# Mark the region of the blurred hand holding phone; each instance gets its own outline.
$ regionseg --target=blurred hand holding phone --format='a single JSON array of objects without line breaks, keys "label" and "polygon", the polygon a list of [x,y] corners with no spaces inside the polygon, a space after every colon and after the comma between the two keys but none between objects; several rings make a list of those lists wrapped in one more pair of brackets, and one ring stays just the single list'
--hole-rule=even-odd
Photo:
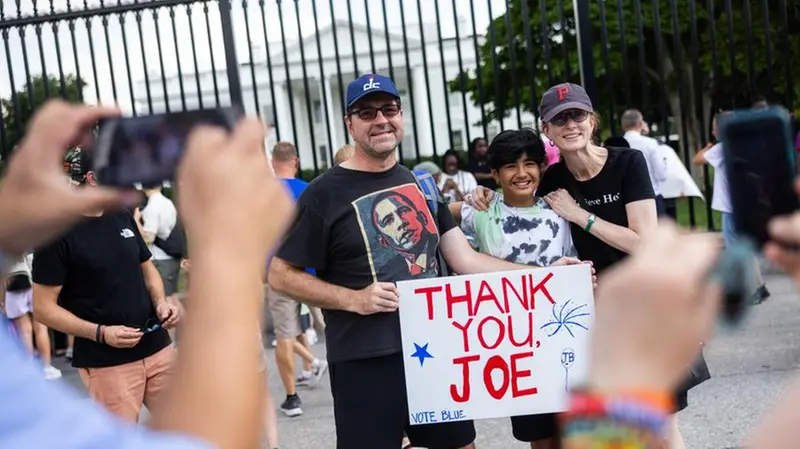
[{"label": "blurred hand holding phone", "polygon": [[770,238],[766,227],[773,217],[791,214],[800,208],[800,201],[794,189],[794,180],[797,173],[795,151],[793,143],[791,116],[787,110],[779,106],[773,106],[768,108],[737,111],[723,115],[719,123],[735,226],[740,237],[747,240],[759,251]]},{"label": "blurred hand holding phone", "polygon": [[724,287],[725,299],[723,314],[727,322],[735,325],[740,321],[749,303],[748,299],[755,288],[753,281],[755,268],[753,258],[770,239],[767,227],[773,217],[790,214],[800,209],[800,202],[794,188],[796,172],[795,152],[793,143],[791,116],[787,110],[779,106],[764,108],[739,110],[721,115],[718,122],[720,140],[722,144],[729,192],[733,211],[733,220],[738,240],[733,246],[725,249],[713,274]]},{"label": "blurred hand holding phone", "polygon": [[184,151],[189,133],[196,127],[202,125],[218,126],[231,131],[243,114],[236,108],[217,108],[186,111],[146,116],[113,118],[99,123],[97,137],[92,151],[93,169],[102,184],[109,186],[128,188],[140,185],[145,187],[161,185],[166,181],[173,181]]}]

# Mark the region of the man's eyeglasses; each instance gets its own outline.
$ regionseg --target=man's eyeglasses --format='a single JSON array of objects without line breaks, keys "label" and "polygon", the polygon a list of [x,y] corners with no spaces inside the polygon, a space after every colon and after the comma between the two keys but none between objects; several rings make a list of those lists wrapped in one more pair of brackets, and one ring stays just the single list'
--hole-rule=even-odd
[{"label": "man's eyeglasses", "polygon": [[562,112],[553,117],[550,121],[550,123],[556,126],[563,126],[567,124],[570,118],[576,123],[579,123],[584,121],[588,118],[589,114],[588,112],[583,110],[577,109],[571,109]]},{"label": "man's eyeglasses", "polygon": [[389,118],[395,117],[400,113],[401,107],[396,104],[388,104],[380,107],[381,108],[369,107],[365,107],[351,111],[350,114],[356,114],[360,119],[365,121],[374,120],[377,116],[378,110],[382,113],[384,117]]}]

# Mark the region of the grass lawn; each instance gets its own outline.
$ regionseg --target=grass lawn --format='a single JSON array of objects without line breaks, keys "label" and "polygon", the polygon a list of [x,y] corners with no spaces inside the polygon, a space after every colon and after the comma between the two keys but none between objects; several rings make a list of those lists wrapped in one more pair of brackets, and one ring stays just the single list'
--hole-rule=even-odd
[{"label": "grass lawn", "polygon": [[[694,228],[699,231],[704,231],[708,230],[708,216],[706,207],[706,203],[702,200],[697,198],[683,198],[676,200],[677,212],[677,222],[683,227],[692,228],[692,224],[690,218],[690,200],[693,204],[695,218],[694,223]],[[721,231],[721,214],[717,211],[712,211],[713,229],[717,231]]]}]

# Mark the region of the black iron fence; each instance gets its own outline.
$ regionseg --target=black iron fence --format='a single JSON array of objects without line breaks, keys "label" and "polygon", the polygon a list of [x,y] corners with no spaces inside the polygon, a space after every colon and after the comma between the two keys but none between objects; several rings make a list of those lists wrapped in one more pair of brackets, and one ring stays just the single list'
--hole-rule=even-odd
[{"label": "black iron fence", "polygon": [[[717,109],[747,106],[759,95],[794,110],[800,106],[800,69],[791,64],[800,53],[800,0],[258,0],[172,0],[130,1],[21,0],[0,2],[1,61],[8,67],[0,71],[3,123],[0,127],[0,148],[5,158],[19,141],[33,110],[47,97],[60,96],[74,101],[116,103],[133,115],[237,103],[273,126],[266,145],[285,139],[297,145],[306,177],[330,167],[335,149],[351,140],[341,117],[347,83],[363,72],[376,71],[393,77],[403,98],[407,129],[399,157],[406,163],[437,157],[449,148],[466,150],[475,137],[491,138],[503,129],[538,125],[536,110],[541,92],[560,81],[583,82],[602,117],[602,137],[620,133],[619,117],[628,107],[641,110],[651,126],[652,134],[671,145],[688,167],[692,154],[710,140],[710,119]],[[681,202],[688,223],[713,229],[714,225],[709,203],[691,199]],[[709,173],[695,173],[710,200]]]}]

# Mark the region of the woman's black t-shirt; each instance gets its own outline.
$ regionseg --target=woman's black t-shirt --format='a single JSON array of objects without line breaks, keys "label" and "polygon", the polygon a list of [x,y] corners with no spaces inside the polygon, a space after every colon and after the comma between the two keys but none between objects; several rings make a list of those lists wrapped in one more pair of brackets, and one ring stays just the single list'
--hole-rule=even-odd
[{"label": "woman's black t-shirt", "polygon": [[[547,169],[537,191],[537,195],[542,196],[559,189],[566,189],[584,209],[607,221],[620,226],[628,227],[628,220],[625,206],[629,203],[636,201],[655,198],[644,155],[638,150],[615,147],[607,147],[608,157],[601,171],[592,179],[585,181],[576,181],[562,160]],[[599,273],[624,258],[627,254],[605,243],[575,224],[571,224],[571,234],[580,258],[592,261],[597,272]]]}]

